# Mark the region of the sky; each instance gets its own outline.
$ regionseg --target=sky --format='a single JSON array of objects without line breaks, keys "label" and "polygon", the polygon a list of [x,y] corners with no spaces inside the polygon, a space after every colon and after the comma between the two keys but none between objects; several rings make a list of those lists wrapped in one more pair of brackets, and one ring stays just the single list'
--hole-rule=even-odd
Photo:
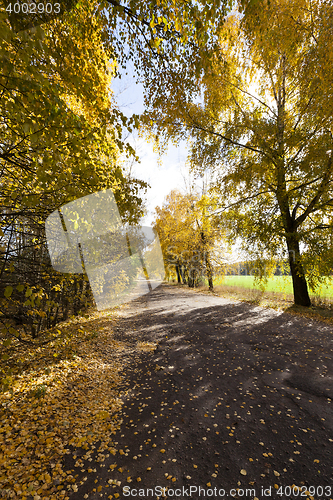
[{"label": "sky", "polygon": [[[151,226],[154,219],[155,206],[162,206],[166,196],[174,189],[177,189],[184,193],[189,182],[189,172],[185,164],[187,156],[186,144],[184,143],[177,147],[170,145],[168,152],[162,158],[162,166],[158,160],[158,154],[154,152],[152,144],[132,133],[127,139],[134,148],[142,162],[139,163],[135,162],[132,166],[131,173],[132,177],[136,177],[149,183],[151,187],[147,190],[146,199],[148,213],[140,223],[143,225]],[[139,114],[144,111],[143,88],[141,84],[136,83],[134,73],[131,69],[127,68],[128,75],[123,74],[121,79],[117,78],[113,80],[111,87],[114,93],[114,97],[118,107],[126,116],[130,116],[134,113]],[[233,245],[230,255],[228,253],[228,260],[233,261],[243,260],[247,257],[240,249],[240,242]]]},{"label": "sky", "polygon": [[[148,142],[142,138],[138,138],[137,134],[133,134],[127,139],[135,149],[141,161],[133,163],[131,172],[133,177],[136,177],[149,183],[151,187],[148,190],[146,196],[148,213],[146,217],[142,220],[141,224],[151,225],[154,218],[154,211],[156,206],[162,206],[165,197],[170,193],[172,189],[178,189],[184,193],[186,184],[184,179],[188,178],[188,172],[185,166],[187,153],[185,144],[177,147],[171,145],[166,155],[162,156],[162,165],[159,165],[158,158],[158,154],[153,151],[153,144]],[[119,108],[126,116],[130,116],[134,113],[138,114],[144,112],[143,93],[143,89],[142,85],[135,82],[135,78],[132,71],[128,69],[128,75],[113,80],[112,89],[114,93],[114,97]]]}]

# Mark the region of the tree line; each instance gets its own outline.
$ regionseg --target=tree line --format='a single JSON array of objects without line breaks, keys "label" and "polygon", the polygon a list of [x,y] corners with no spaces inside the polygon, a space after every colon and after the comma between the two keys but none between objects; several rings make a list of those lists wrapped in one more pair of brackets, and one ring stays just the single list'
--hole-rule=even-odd
[{"label": "tree line", "polygon": [[104,189],[113,190],[123,224],[137,224],[144,212],[144,195],[148,184],[127,174],[124,164],[127,157],[138,157],[124,136],[140,125],[139,116],[126,117],[118,108],[110,87],[113,78],[120,75],[128,60],[134,61],[138,78],[153,79],[163,66],[183,63],[188,42],[195,47],[206,40],[208,27],[211,31],[209,18],[214,18],[215,25],[221,23],[229,7],[228,2],[215,0],[207,6],[199,2],[156,0],[145,2],[92,1],[82,0],[75,2],[63,2],[60,15],[19,16],[9,10],[9,1],[0,7],[0,58],[1,62],[0,89],[0,330],[2,345],[3,371],[10,356],[10,347],[18,342],[39,345],[39,338],[43,332],[72,315],[77,315],[94,302],[86,275],[59,273],[52,268],[46,244],[44,223],[49,215],[71,201]]}]

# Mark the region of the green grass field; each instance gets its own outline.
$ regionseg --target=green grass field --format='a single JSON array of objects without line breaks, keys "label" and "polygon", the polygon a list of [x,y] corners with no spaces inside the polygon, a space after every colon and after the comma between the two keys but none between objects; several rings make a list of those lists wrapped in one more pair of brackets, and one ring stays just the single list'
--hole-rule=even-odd
[{"label": "green grass field", "polygon": [[[243,288],[248,289],[259,289],[259,287],[254,285],[254,276],[223,276],[221,277],[216,277],[214,280],[214,286],[222,285],[229,286],[234,286]],[[270,292],[278,292],[286,294],[293,294],[292,281],[291,276],[274,276],[269,278],[266,286],[265,291]],[[320,290],[314,295],[329,299],[333,299],[333,282],[322,286]],[[310,290],[310,295],[314,296]]]}]

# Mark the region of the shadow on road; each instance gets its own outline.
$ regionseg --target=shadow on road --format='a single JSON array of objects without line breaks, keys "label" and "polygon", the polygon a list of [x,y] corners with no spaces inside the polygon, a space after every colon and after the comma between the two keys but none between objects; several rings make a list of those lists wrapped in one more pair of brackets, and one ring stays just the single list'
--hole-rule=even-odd
[{"label": "shadow on road", "polygon": [[[181,491],[181,498],[188,496],[182,491],[192,485],[206,489],[213,488],[213,498],[221,498],[217,491],[222,488],[230,495],[231,488],[255,489],[246,496],[262,498],[262,489],[272,488],[283,493],[279,498],[286,498],[283,487],[294,485],[301,487],[324,486],[327,498],[333,498],[332,456],[333,430],[332,406],[333,390],[333,339],[331,326],[315,321],[191,291],[165,285],[123,308],[117,327],[119,339],[134,342],[157,342],[156,352],[146,354],[125,373],[131,388],[124,403],[123,424],[115,443],[118,453],[105,459],[70,498],[107,498],[118,493],[121,498],[138,496],[141,488],[143,498],[157,498],[159,491],[153,488],[159,486]],[[199,498],[199,494],[192,489],[192,498]],[[153,495],[147,494],[146,488],[152,489]],[[239,492],[238,498],[247,494]]]}]

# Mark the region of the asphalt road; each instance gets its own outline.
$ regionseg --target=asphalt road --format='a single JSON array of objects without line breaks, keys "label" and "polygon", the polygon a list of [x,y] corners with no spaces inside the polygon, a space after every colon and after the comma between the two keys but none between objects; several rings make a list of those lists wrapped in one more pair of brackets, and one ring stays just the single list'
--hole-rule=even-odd
[{"label": "asphalt road", "polygon": [[162,285],[151,293],[122,308],[117,327],[117,336],[130,342],[145,341],[158,343],[157,349],[142,356],[141,361],[126,372],[130,390],[125,402],[122,428],[114,439],[118,454],[106,458],[102,464],[97,461],[89,465],[96,470],[70,498],[74,500],[109,498],[162,498],[164,493],[167,498],[273,498],[277,499],[298,498],[333,499],[333,347],[333,327],[324,323],[174,286]]}]

